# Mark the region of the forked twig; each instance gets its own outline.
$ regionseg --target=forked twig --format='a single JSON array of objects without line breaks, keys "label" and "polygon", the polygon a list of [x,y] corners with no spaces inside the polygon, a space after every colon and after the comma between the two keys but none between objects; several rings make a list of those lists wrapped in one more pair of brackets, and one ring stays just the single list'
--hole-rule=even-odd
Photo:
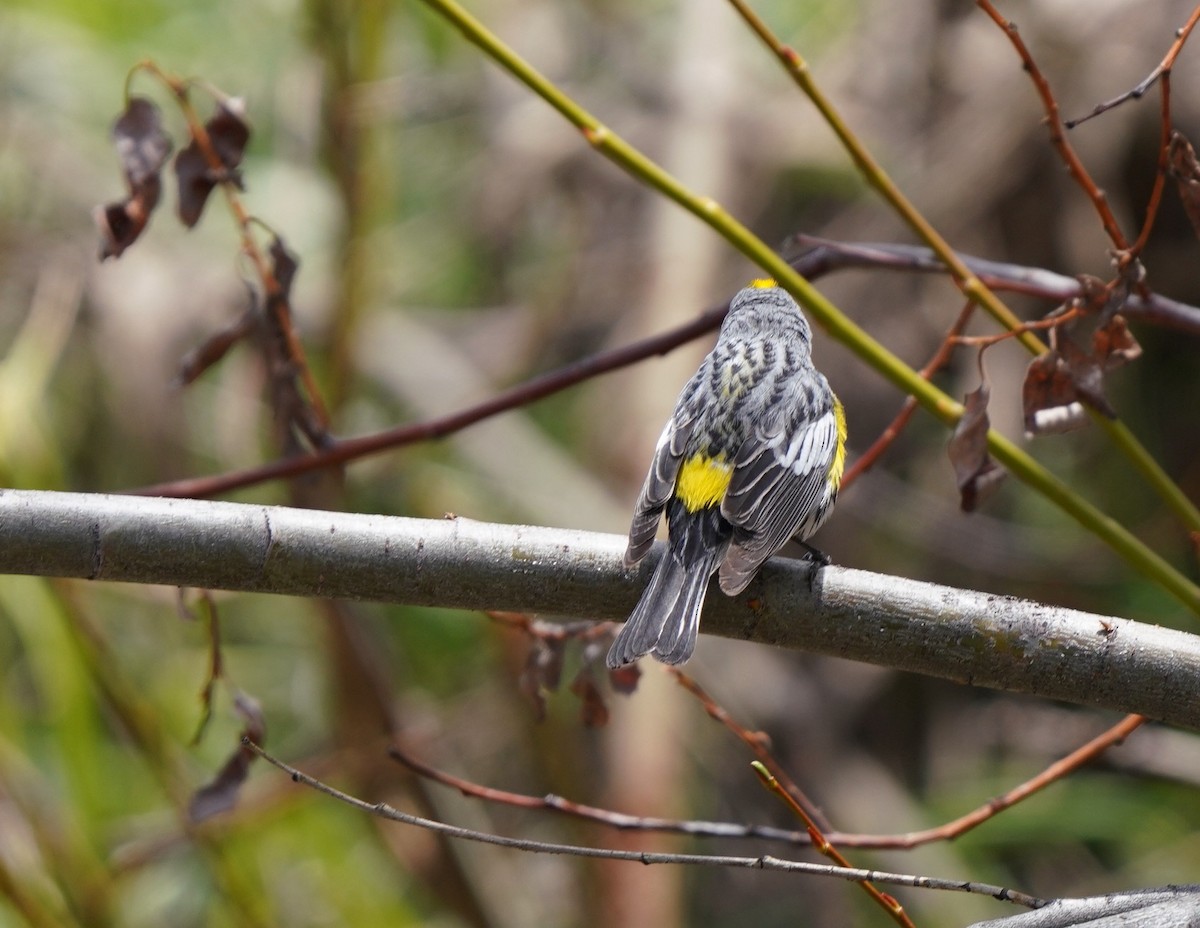
[{"label": "forked twig", "polygon": [[[811,833],[765,825],[699,820],[681,820],[632,815],[575,802],[557,795],[533,796],[490,787],[459,777],[434,767],[394,745],[388,755],[418,774],[470,797],[520,808],[546,810],[625,831],[643,831],[680,834],[703,838],[768,840],[800,846],[813,843]],[[906,850],[935,842],[953,840],[1069,775],[1124,740],[1146,721],[1143,716],[1129,715],[1104,732],[1050,765],[1034,776],[955,819],[927,829],[899,834],[880,834],[845,832],[827,829],[823,832],[828,841],[845,847]]]},{"label": "forked twig", "polygon": [[1161,78],[1168,77],[1171,70],[1184,45],[1200,19],[1200,4],[1192,12],[1187,22],[1177,30],[1175,40],[1163,59],[1149,75],[1131,89],[1109,100],[1099,104],[1085,116],[1065,122],[1065,128],[1071,129],[1132,99],[1139,99]]},{"label": "forked twig", "polygon": [[[783,801],[805,824],[813,845],[816,850],[840,867],[850,867],[849,862],[816,827],[793,797],[766,768],[762,763],[754,761],[752,767],[766,788]],[[874,902],[884,909],[903,928],[916,928],[896,898],[881,891],[868,880],[862,880],[857,882]]]},{"label": "forked twig", "polygon": [[1007,36],[1020,58],[1042,102],[1051,142],[1071,175],[1091,201],[1108,236],[1117,250],[1123,252],[1128,250],[1129,244],[1118,224],[1105,194],[1094,181],[1066,136],[1066,130],[1060,114],[1058,103],[1047,80],[1034,59],[1019,32],[1017,25],[999,13],[989,0],[976,0],[977,5]]},{"label": "forked twig", "polygon": [[802,809],[806,823],[817,823],[822,830],[829,831],[831,826],[817,806],[786,773],[769,748],[769,739],[764,733],[751,731],[743,726],[726,710],[721,706],[690,676],[674,667],[664,666],[663,670],[675,679],[677,683],[697,699],[707,714],[725,727],[747,746],[768,772],[773,775],[795,804]]},{"label": "forked twig", "polygon": [[768,856],[750,857],[661,853],[597,848],[512,838],[465,828],[405,813],[383,802],[369,803],[334,788],[277,759],[249,739],[242,739],[246,748],[289,776],[295,782],[313,789],[365,813],[455,838],[528,852],[636,862],[646,865],[667,864],[748,869],[826,876],[854,882],[865,880],[885,884],[987,895],[999,900],[1034,909],[1043,907],[1050,901],[1004,887],[973,882],[800,862]]}]

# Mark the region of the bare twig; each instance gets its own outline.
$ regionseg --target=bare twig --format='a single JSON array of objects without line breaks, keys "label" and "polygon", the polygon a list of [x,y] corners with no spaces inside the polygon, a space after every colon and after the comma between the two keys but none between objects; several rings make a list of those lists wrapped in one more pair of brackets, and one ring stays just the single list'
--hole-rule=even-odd
[{"label": "bare twig", "polygon": [[[854,463],[843,477],[842,488],[849,486],[871,467],[896,440],[916,412],[917,406],[915,399],[909,395],[904,401],[899,412],[875,441]],[[954,339],[961,334],[972,314],[976,304],[968,300],[931,359],[920,371],[922,377],[929,379],[949,361],[955,343]]]},{"label": "bare twig", "polygon": [[486,786],[453,775],[421,761],[397,746],[389,748],[389,757],[418,774],[473,798],[519,808],[550,811],[624,831],[641,831],[684,834],[695,837],[769,840],[803,846],[810,844],[810,837],[806,832],[769,826],[694,820],[685,821],[645,816],[637,816],[575,802],[557,795],[532,796]]},{"label": "bare twig", "polygon": [[[976,827],[1002,811],[1016,804],[1068,775],[1094,759],[1110,747],[1121,742],[1147,720],[1140,715],[1128,715],[1117,724],[1066,756],[1050,765],[1034,777],[996,797],[969,813],[937,827],[898,836],[891,842],[872,846],[884,847],[909,848],[936,841],[953,839]],[[847,844],[854,842],[841,841]]]},{"label": "bare twig", "polygon": [[1160,77],[1167,77],[1184,45],[1200,19],[1200,6],[1196,6],[1184,26],[1176,30],[1174,42],[1158,66],[1144,79],[1131,89],[1107,101],[1097,105],[1091,112],[1081,118],[1065,121],[1065,128],[1072,129],[1084,122],[1104,113],[1131,99],[1140,99]]},{"label": "bare twig", "polygon": [[385,803],[369,803],[336,789],[280,761],[249,740],[243,739],[247,748],[291,777],[294,782],[307,786],[365,813],[448,836],[528,852],[636,862],[646,865],[665,864],[752,869],[826,876],[857,882],[864,880],[895,885],[981,894],[1030,908],[1040,908],[1050,901],[1003,887],[971,882],[815,864],[766,856],[754,857],[657,853],[584,847],[506,837],[465,828],[405,813]]},{"label": "bare twig", "polygon": [[832,827],[819,809],[787,774],[771,752],[769,738],[765,733],[751,731],[740,724],[701,687],[692,677],[673,667],[663,667],[665,671],[682,687],[696,698],[709,716],[724,726],[749,748],[756,758],[788,794],[790,798],[801,811],[806,824],[827,831]]},{"label": "bare twig", "polygon": [[[767,769],[761,762],[754,761],[752,767],[766,788],[783,801],[805,824],[814,848],[841,868],[849,868],[849,862],[819,830],[792,796]],[[856,881],[858,885],[903,928],[916,928],[896,898],[881,891],[868,879]]]},{"label": "bare twig", "polygon": [[361,437],[332,441],[328,447],[308,455],[275,461],[267,464],[215,476],[186,479],[141,488],[133,492],[148,496],[203,498],[274,479],[289,478],[419,442],[441,438],[496,415],[523,406],[589,379],[656,355],[661,355],[718,327],[727,310],[727,305],[709,309],[687,324],[627,346],[596,354],[529,380],[465,409],[418,423],[411,423]]},{"label": "bare twig", "polygon": [[[418,774],[470,797],[520,808],[550,811],[624,831],[644,831],[680,834],[701,838],[766,840],[802,846],[813,843],[812,833],[755,824],[693,820],[681,820],[633,815],[578,803],[557,795],[533,796],[490,787],[453,775],[416,758],[398,747],[389,748],[389,756]],[[1093,761],[1109,748],[1122,742],[1147,720],[1137,715],[1129,715],[1110,728],[1024,782],[989,800],[970,812],[937,826],[919,831],[896,834],[855,833],[826,830],[825,836],[832,844],[867,849],[910,849],[926,844],[955,839]]]},{"label": "bare twig", "polygon": [[[945,274],[945,266],[932,250],[925,247],[886,243],[844,243],[807,235],[796,235],[790,240],[804,250],[791,261],[798,271],[811,279],[841,270],[857,268],[894,270],[904,272]],[[1085,287],[1079,278],[1058,274],[1049,270],[993,261],[958,252],[959,257],[991,290],[1021,293],[1059,304],[1085,295]],[[1129,319],[1200,336],[1200,308],[1181,303],[1152,292],[1141,294],[1133,292],[1120,311]]]},{"label": "bare twig", "polygon": [[1029,75],[1042,102],[1051,141],[1072,176],[1091,201],[1109,238],[1118,251],[1127,252],[1130,244],[1119,226],[1104,193],[1095,182],[1068,140],[1057,102],[1047,80],[1041,71],[1020,34],[1017,25],[1000,14],[989,0],[977,0],[977,5],[1005,33],[1020,57],[1023,65]]}]

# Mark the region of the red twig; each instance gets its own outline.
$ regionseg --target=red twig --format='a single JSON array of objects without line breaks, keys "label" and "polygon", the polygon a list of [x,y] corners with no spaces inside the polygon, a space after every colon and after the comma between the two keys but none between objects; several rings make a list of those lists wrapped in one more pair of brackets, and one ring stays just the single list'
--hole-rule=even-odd
[{"label": "red twig", "polygon": [[[853,867],[850,862],[815,825],[795,799],[761,763],[754,763],[753,768],[766,788],[781,799],[805,824],[812,843],[816,850],[839,867],[848,868]],[[855,882],[903,928],[915,928],[914,924],[895,897],[878,889],[870,880],[864,879]]]},{"label": "red twig", "polygon": [[[1056,328],[1087,314],[1087,310],[1080,306],[1074,306],[1061,313],[1038,320],[1023,323],[1020,331],[1029,331]],[[1019,331],[1008,331],[991,335],[977,336],[964,336],[956,334],[951,339],[954,344],[982,347],[988,347],[1018,335]]]},{"label": "red twig", "polygon": [[1160,143],[1156,174],[1142,226],[1136,241],[1130,250],[1133,255],[1142,254],[1156,219],[1161,203],[1170,164],[1169,156],[1172,127],[1170,103],[1170,71],[1163,71],[1161,76],[1160,97]]},{"label": "red twig", "polygon": [[[1040,773],[1014,788],[990,800],[974,810],[952,821],[933,828],[892,837],[870,846],[905,849],[932,842],[953,839],[976,827],[999,813],[1047,787],[1093,760],[1110,747],[1120,743],[1147,720],[1141,715],[1128,715],[1117,724],[1058,761],[1051,764]],[[853,845],[857,836],[841,835],[837,840],[843,845]]]},{"label": "red twig", "polygon": [[748,747],[754,755],[779,782],[781,786],[803,811],[807,818],[825,831],[830,831],[830,826],[823,814],[786,773],[770,751],[770,739],[764,732],[750,730],[742,726],[691,677],[676,668],[664,666],[664,670],[680,685],[698,699],[707,714],[716,721],[723,725]]},{"label": "red twig", "polygon": [[[898,413],[867,451],[858,458],[845,474],[841,485],[843,489],[854,482],[860,475],[870,469],[900,435],[917,410],[917,403],[914,397],[910,396],[905,399]],[[949,330],[933,356],[920,372],[922,378],[929,379],[947,363],[953,351],[956,337],[960,335],[978,304],[968,301]]]},{"label": "red twig", "polygon": [[388,752],[390,757],[419,775],[460,792],[465,796],[525,809],[547,810],[621,830],[677,833],[710,838],[754,838],[785,842],[796,845],[811,843],[807,832],[770,827],[717,822],[686,821],[631,815],[574,802],[557,795],[533,796],[488,787],[453,775],[424,763],[397,746],[392,746]]},{"label": "red twig", "polygon": [[718,327],[727,310],[726,305],[706,311],[690,323],[637,343],[597,354],[537,377],[502,392],[475,406],[422,422],[408,424],[357,438],[332,441],[329,447],[318,452],[210,477],[192,478],[150,486],[133,491],[139,495],[198,498],[210,496],[273,479],[289,478],[414,443],[444,437],[492,416],[530,403],[588,379],[668,351]]},{"label": "red twig", "polygon": [[1019,33],[1017,26],[1000,14],[989,0],[976,0],[977,6],[993,20],[1004,32],[1016,50],[1040,97],[1046,114],[1045,121],[1049,129],[1051,141],[1072,176],[1091,200],[1105,230],[1116,249],[1123,253],[1128,251],[1129,245],[1114,216],[1104,193],[1093,180],[1072,146],[1067,140],[1065,127],[1060,115],[1058,104],[1048,82],[1033,58]]},{"label": "red twig", "polygon": [[[809,832],[757,825],[691,820],[687,821],[630,815],[575,802],[553,794],[538,797],[487,787],[442,771],[394,746],[388,750],[391,757],[420,775],[474,798],[529,809],[543,809],[623,830],[667,832],[709,838],[753,838],[799,845],[811,843],[812,837]],[[929,829],[901,834],[887,835],[825,831],[826,840],[843,846],[872,849],[909,849],[926,844],[954,839],[1079,769],[1125,739],[1146,721],[1143,716],[1129,715],[1109,729],[1029,779],[954,820]]]}]

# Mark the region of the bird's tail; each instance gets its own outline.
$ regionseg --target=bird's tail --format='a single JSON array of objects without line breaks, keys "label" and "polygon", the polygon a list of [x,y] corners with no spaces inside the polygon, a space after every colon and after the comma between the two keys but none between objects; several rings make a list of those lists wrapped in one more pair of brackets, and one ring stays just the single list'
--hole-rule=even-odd
[{"label": "bird's tail", "polygon": [[699,620],[710,578],[725,555],[727,545],[710,546],[699,552],[692,546],[671,544],[660,560],[650,581],[636,607],[617,636],[607,656],[607,665],[612,669],[628,664],[647,654],[652,654],[663,663],[675,665],[687,661],[695,649]]}]

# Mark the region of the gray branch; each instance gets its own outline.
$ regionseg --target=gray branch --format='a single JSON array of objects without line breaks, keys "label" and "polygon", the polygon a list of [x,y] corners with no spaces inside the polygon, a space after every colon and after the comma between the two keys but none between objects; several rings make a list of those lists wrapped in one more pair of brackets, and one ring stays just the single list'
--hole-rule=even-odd
[{"label": "gray branch", "polygon": [[[438,521],[204,501],[28,491],[0,490],[0,572],[473,609],[496,609],[598,619],[622,619],[631,611],[662,546],[634,570],[623,569],[624,537],[570,530],[482,523],[459,517]],[[1144,716],[1200,730],[1200,637],[1179,631],[1020,600],[833,566],[815,570],[807,562],[773,559],[744,594],[731,600],[715,591],[705,607],[704,632],[841,657],[991,688],[1021,692]]]}]

